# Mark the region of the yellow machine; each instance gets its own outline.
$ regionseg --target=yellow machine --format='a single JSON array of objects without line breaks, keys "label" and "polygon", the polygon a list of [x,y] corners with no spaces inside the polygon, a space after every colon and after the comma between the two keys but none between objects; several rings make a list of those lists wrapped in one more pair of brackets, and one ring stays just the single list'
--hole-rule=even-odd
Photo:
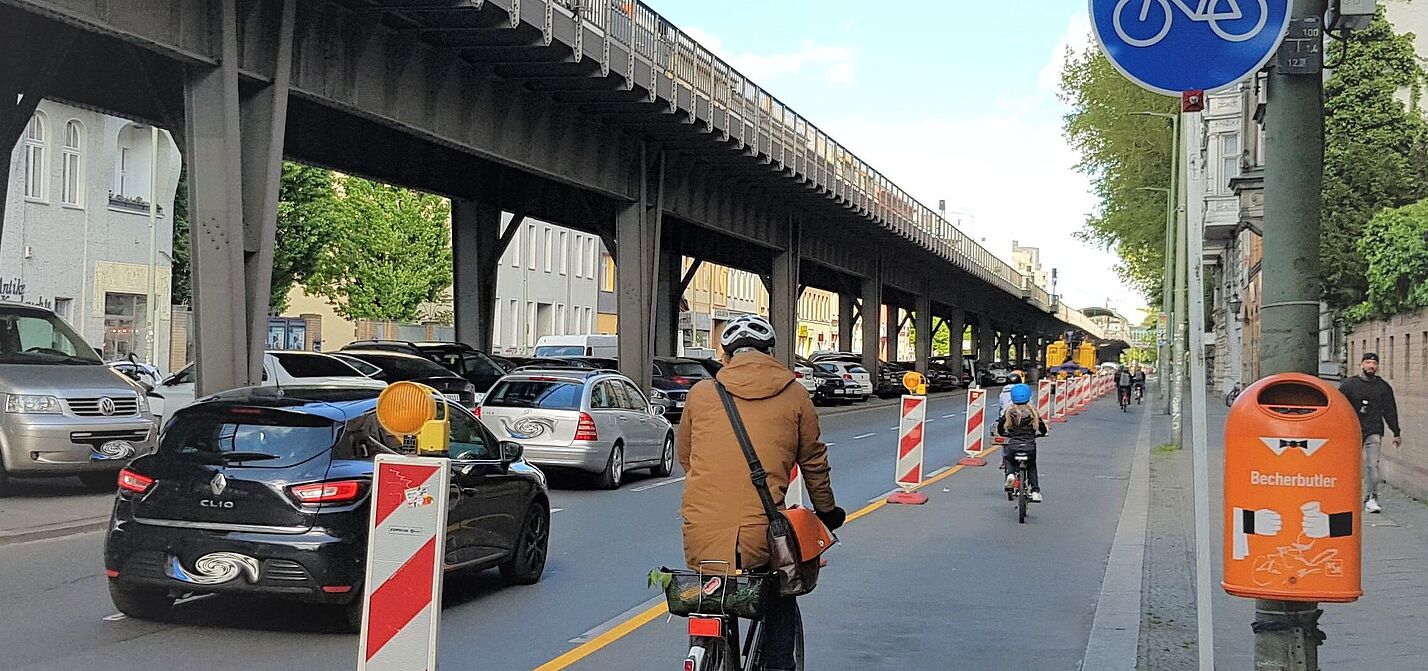
[{"label": "yellow machine", "polygon": [[1076,349],[1075,362],[1086,369],[1095,370],[1097,363],[1097,359],[1098,351],[1095,345],[1088,342],[1084,342]]},{"label": "yellow machine", "polygon": [[438,392],[430,387],[412,382],[403,381],[391,384],[379,395],[376,414],[382,427],[412,449],[419,456],[432,454],[443,455],[449,451],[449,416],[443,403],[437,403]]}]

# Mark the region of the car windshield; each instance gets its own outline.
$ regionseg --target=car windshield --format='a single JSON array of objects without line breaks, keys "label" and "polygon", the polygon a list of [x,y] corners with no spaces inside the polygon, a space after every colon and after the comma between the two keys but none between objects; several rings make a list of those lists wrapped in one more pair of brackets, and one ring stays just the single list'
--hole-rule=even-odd
[{"label": "car windshield", "polygon": [[679,362],[669,366],[672,370],[674,375],[688,377],[706,378],[710,376],[708,372],[702,365],[692,362]]},{"label": "car windshield", "polygon": [[534,353],[536,357],[562,357],[581,356],[585,354],[585,347],[578,345],[549,345],[547,346],[538,346]]},{"label": "car windshield", "polygon": [[55,364],[102,365],[101,361],[92,347],[88,346],[68,325],[56,316],[44,312],[25,310],[7,310],[0,307],[0,363],[11,364]]},{"label": "car windshield", "polygon": [[838,368],[835,365],[826,363],[817,364],[817,369],[822,372],[834,374],[838,374],[839,372]]},{"label": "car windshield", "polygon": [[371,376],[375,375],[381,372],[382,368],[358,358],[340,354],[331,355],[341,360],[351,366],[364,375]]},{"label": "car windshield", "polygon": [[196,460],[206,463],[248,466],[259,468],[285,468],[305,462],[327,452],[336,442],[338,426],[329,419],[304,414],[266,410],[259,408],[238,407],[201,410],[181,415],[168,425],[161,438],[159,454],[182,459]]},{"label": "car windshield", "polygon": [[316,354],[282,353],[273,354],[280,366],[293,378],[349,377],[359,377],[358,371],[346,363],[328,356]]},{"label": "car windshield", "polygon": [[848,372],[855,374],[864,374],[868,373],[867,369],[859,365],[848,366]]},{"label": "car windshield", "polygon": [[488,407],[504,407],[537,408],[553,410],[579,410],[583,384],[568,381],[519,379],[500,381],[488,394],[481,405]]},{"label": "car windshield", "polygon": [[450,371],[433,361],[415,356],[393,355],[374,353],[364,353],[356,356],[381,368],[383,377],[393,381],[435,377],[448,377],[452,375]]}]

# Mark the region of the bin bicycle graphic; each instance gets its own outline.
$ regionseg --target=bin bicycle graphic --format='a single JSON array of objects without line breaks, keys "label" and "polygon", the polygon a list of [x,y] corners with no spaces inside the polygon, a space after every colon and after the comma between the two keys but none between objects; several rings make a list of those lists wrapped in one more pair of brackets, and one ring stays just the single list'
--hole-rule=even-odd
[{"label": "bin bicycle graphic", "polygon": [[[1142,39],[1134,37],[1126,31],[1125,16],[1136,0],[1121,0],[1114,10],[1113,21],[1117,36],[1130,46],[1144,48],[1155,46],[1165,39],[1170,32],[1176,17],[1172,4],[1192,21],[1208,23],[1216,35],[1229,42],[1244,42],[1257,37],[1265,28],[1270,14],[1268,0],[1198,0],[1198,5],[1192,8],[1185,0],[1140,0],[1140,9],[1131,27],[1152,27],[1156,20],[1151,15],[1152,6],[1158,4],[1161,9],[1161,26],[1151,37]],[[1242,20],[1248,17],[1241,8],[1241,2],[1251,5],[1258,4],[1258,19],[1250,30],[1242,32],[1232,32],[1221,25],[1222,21],[1228,23]]]}]

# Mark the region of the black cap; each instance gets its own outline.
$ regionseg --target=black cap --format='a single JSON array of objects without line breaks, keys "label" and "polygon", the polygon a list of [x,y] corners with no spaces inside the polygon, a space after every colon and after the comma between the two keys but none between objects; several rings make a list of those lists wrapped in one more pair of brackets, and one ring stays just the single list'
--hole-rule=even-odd
[{"label": "black cap", "polygon": [[1363,354],[1361,361],[1368,361],[1379,362],[1379,354],[1371,352],[1368,352]]}]

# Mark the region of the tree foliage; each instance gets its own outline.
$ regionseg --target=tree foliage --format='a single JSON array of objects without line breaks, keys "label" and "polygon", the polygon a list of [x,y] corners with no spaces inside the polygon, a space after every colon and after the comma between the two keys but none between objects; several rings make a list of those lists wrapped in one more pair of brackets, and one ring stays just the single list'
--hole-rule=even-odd
[{"label": "tree foliage", "polygon": [[1121,75],[1098,47],[1092,46],[1080,53],[1069,52],[1063,67],[1059,98],[1073,109],[1064,119],[1064,133],[1081,158],[1076,168],[1090,177],[1101,207],[1089,215],[1079,237],[1117,253],[1121,260],[1116,270],[1124,280],[1140,289],[1152,302],[1158,302],[1161,289],[1165,250],[1166,192],[1169,185],[1173,145],[1171,125],[1166,118],[1142,115],[1147,112],[1169,114],[1178,112],[1179,101],[1142,89]]},{"label": "tree foliage", "polygon": [[449,221],[450,205],[445,198],[376,183],[356,177],[340,178],[331,216],[334,226],[331,239],[319,256],[305,286],[311,291],[327,298],[339,314],[349,319],[408,321],[415,319],[423,303],[436,299],[451,282],[452,270]]},{"label": "tree foliage", "polygon": [[1418,105],[1423,73],[1415,52],[1412,35],[1397,35],[1381,10],[1372,26],[1330,50],[1331,60],[1340,63],[1326,84],[1325,163],[1321,261],[1325,301],[1337,309],[1358,305],[1369,290],[1368,258],[1359,252],[1367,223],[1380,211],[1413,203],[1428,195],[1428,162],[1425,158],[1425,123]]},{"label": "tree foliage", "polygon": [[338,205],[333,172],[329,170],[291,162],[283,162],[278,209],[269,314],[280,314],[286,309],[290,290],[296,284],[306,284],[316,270],[318,261],[336,237]]},{"label": "tree foliage", "polygon": [[186,171],[181,171],[177,185],[173,207],[173,214],[171,268],[171,303],[175,305],[190,305],[192,296],[190,262],[190,228],[188,220],[188,211],[189,203]]},{"label": "tree foliage", "polygon": [[1364,263],[1367,300],[1354,307],[1349,316],[1354,320],[1379,319],[1428,307],[1428,199],[1400,208],[1385,210],[1374,216],[1364,228],[1362,237],[1358,241],[1357,250]]}]

